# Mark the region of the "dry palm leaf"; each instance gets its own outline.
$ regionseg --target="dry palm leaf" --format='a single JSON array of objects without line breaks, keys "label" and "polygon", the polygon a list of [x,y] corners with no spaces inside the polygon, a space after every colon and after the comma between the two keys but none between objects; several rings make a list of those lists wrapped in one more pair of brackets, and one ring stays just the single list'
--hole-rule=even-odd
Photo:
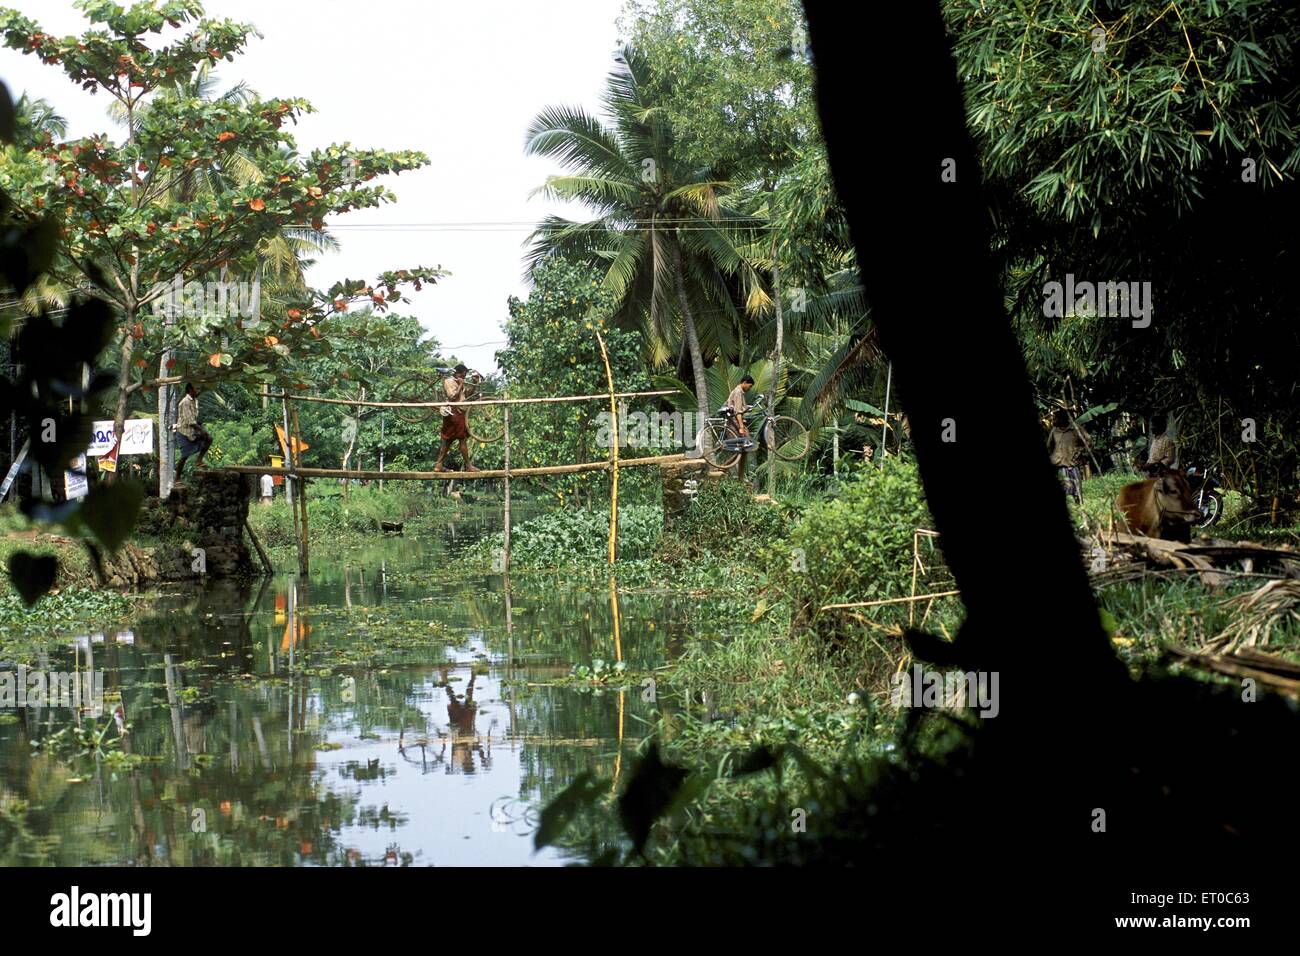
[{"label": "dry palm leaf", "polygon": [[1266,645],[1271,631],[1289,620],[1300,622],[1300,581],[1288,579],[1270,581],[1255,590],[1238,595],[1223,602],[1222,607],[1233,615],[1233,621],[1208,646],[1221,653],[1231,654],[1241,647],[1253,648]]}]

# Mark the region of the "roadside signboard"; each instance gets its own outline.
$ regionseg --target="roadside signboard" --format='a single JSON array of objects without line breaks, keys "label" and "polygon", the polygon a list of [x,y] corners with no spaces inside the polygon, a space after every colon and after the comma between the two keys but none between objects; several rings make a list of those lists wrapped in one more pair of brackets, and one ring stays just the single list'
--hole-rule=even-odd
[{"label": "roadside signboard", "polygon": [[99,457],[99,467],[101,471],[108,472],[116,472],[117,459],[119,452],[118,447],[118,443],[114,442],[111,450]]},{"label": "roadside signboard", "polygon": [[88,494],[88,478],[86,473],[87,461],[85,453],[79,455],[71,462],[70,469],[65,471],[65,497],[69,500],[84,497]]},{"label": "roadside signboard", "polygon": [[[150,454],[154,452],[153,419],[126,419],[123,424],[123,440],[117,454],[121,455]],[[104,456],[114,447],[114,421],[108,420],[93,422],[92,441],[86,453],[91,456]]]}]

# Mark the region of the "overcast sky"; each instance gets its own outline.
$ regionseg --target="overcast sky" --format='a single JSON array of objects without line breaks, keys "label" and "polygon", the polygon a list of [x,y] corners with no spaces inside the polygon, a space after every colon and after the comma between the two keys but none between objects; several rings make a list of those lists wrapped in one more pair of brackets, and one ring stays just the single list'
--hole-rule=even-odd
[{"label": "overcast sky", "polygon": [[[452,276],[414,295],[408,311],[472,367],[492,370],[508,296],[526,294],[521,257],[530,224],[560,207],[528,194],[557,168],[548,160],[523,156],[525,129],[541,108],[571,103],[595,112],[618,38],[615,24],[622,0],[248,0],[210,0],[205,5],[208,16],[252,23],[264,37],[253,37],[245,54],[216,68],[219,90],[243,80],[263,96],[304,96],[318,110],[288,129],[304,155],[314,148],[350,141],[356,148],[420,149],[432,160],[426,168],[380,180],[397,194],[397,203],[332,218],[342,250],[322,258],[309,274],[311,285],[324,289],[340,278],[372,278],[384,269],[421,265],[448,269]],[[108,96],[81,92],[59,69],[9,49],[0,49],[0,76],[16,99],[24,91],[51,101],[70,123],[69,139],[107,130],[121,138],[107,115]],[[67,0],[5,0],[57,36],[84,32],[86,22]],[[507,223],[511,225],[432,231],[393,231],[391,223]],[[382,231],[352,225],[391,224]]]}]

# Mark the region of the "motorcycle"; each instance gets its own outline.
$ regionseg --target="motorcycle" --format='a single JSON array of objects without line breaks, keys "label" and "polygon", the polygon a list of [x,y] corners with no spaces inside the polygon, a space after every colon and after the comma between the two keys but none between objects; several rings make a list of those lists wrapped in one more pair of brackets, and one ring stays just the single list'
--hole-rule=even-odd
[{"label": "motorcycle", "polygon": [[1218,471],[1212,467],[1191,465],[1186,470],[1186,477],[1196,497],[1197,508],[1201,517],[1193,523],[1200,528],[1210,527],[1219,521],[1223,512],[1223,498],[1217,486]]}]

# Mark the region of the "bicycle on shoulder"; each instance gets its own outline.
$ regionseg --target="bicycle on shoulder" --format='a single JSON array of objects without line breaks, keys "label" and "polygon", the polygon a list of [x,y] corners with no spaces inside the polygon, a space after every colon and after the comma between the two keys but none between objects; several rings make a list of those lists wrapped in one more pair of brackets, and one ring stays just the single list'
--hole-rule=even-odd
[{"label": "bicycle on shoulder", "polygon": [[[416,375],[404,380],[394,389],[392,400],[402,402],[435,402],[443,396],[442,381],[454,375],[454,367],[435,367],[436,377]],[[501,405],[465,407],[467,429],[471,438],[483,444],[498,440],[504,435],[504,422]],[[473,401],[491,396],[482,373],[471,369],[466,374],[464,381],[463,401]],[[403,407],[395,410],[398,417],[405,422],[416,424],[427,422],[434,413],[436,405],[425,405],[421,407]]]},{"label": "bicycle on shoulder", "polygon": [[735,411],[726,405],[713,416],[708,417],[696,437],[693,457],[702,457],[716,468],[724,470],[736,464],[741,455],[761,447],[781,461],[794,462],[804,459],[811,449],[808,429],[794,417],[774,414],[771,406],[764,399],[746,407],[745,414],[758,411],[757,415],[745,419],[749,432],[749,436],[741,436],[735,422]]}]

